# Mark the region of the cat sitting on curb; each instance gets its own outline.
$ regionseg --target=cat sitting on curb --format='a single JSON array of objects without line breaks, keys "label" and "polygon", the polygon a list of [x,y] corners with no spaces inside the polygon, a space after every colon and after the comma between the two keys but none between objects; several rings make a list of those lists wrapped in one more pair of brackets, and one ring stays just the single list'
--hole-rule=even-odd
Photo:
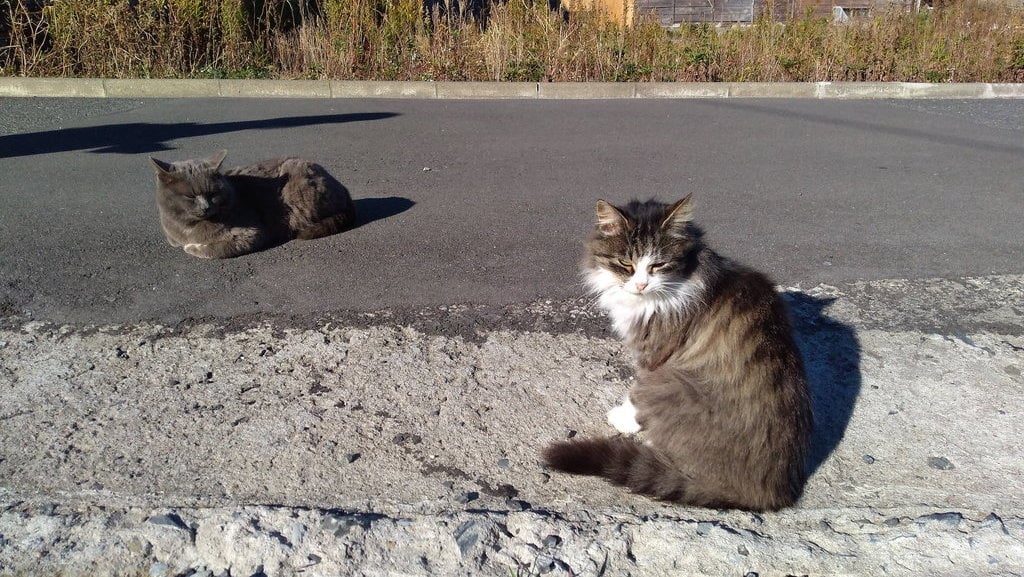
[{"label": "cat sitting on curb", "polygon": [[544,459],[553,469],[576,474],[599,476],[646,496],[702,507],[774,510],[795,504],[805,483],[805,457],[812,428],[812,408],[802,360],[793,336],[786,306],[766,276],[713,252],[703,241],[701,231],[693,222],[689,197],[673,204],[634,201],[620,208],[599,200],[596,226],[583,261],[587,282],[635,358],[636,380],[623,403],[607,413],[609,424],[626,435],[557,442],[545,448]]},{"label": "cat sitting on curb", "polygon": [[171,246],[181,246],[188,254],[202,258],[230,258],[278,245],[293,239],[312,239],[337,233],[351,226],[356,218],[354,205],[346,188],[317,163],[297,158],[264,160],[256,164],[220,171],[227,151],[221,151],[206,159],[195,159],[168,163],[151,157],[158,179],[157,200],[162,228]]}]

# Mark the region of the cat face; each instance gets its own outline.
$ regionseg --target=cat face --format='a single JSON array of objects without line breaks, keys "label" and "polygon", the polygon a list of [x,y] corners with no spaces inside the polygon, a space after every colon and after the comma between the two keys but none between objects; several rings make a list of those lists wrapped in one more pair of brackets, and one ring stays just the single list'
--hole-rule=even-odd
[{"label": "cat face", "polygon": [[598,201],[595,231],[588,245],[584,266],[585,280],[593,292],[598,295],[600,304],[611,312],[617,328],[626,330],[618,324],[632,325],[636,320],[644,320],[657,313],[685,308],[696,298],[702,285],[700,279],[694,276],[696,249],[699,245],[700,232],[692,223],[691,205],[688,197],[671,205],[653,201],[642,202],[634,201],[623,207],[617,208],[603,201]]},{"label": "cat face", "polygon": [[160,184],[159,199],[163,207],[177,214],[205,220],[214,219],[219,215],[228,212],[234,203],[236,194],[231,184],[219,171],[227,151],[223,151],[208,159],[200,160],[190,160],[168,163],[152,158]]}]

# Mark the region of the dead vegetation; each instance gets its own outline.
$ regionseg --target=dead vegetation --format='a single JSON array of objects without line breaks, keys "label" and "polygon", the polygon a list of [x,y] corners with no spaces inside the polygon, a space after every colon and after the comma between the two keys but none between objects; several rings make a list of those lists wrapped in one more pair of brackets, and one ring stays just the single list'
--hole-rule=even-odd
[{"label": "dead vegetation", "polygon": [[774,18],[770,9],[750,25],[723,27],[700,23],[669,30],[641,17],[627,28],[594,11],[564,12],[550,9],[547,0],[511,0],[489,4],[448,0],[223,0],[216,2],[193,0],[0,0],[0,75],[132,78],[307,78],[401,80],[582,81],[832,81],[1003,82],[1024,81],[1024,7],[999,0],[957,0],[920,12],[895,9],[841,23],[808,15],[784,21]]}]

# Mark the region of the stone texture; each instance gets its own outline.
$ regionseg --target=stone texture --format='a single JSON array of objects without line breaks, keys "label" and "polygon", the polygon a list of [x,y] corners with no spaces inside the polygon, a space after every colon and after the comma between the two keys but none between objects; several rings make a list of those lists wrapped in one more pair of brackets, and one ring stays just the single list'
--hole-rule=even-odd
[{"label": "stone texture", "polygon": [[155,543],[148,554],[131,553],[129,543],[140,538],[157,540],[140,525],[121,521],[111,530],[111,518],[145,519],[146,510],[79,508],[56,518],[40,517],[24,502],[0,512],[0,529],[10,544],[0,551],[5,567],[32,571],[19,574],[116,575],[132,572],[161,576],[210,575],[288,575],[301,570],[305,576],[378,573],[427,575],[510,574],[638,575],[677,574],[682,567],[687,575],[883,574],[910,575],[933,574],[1011,575],[1024,565],[1024,519],[990,514],[954,511],[931,513],[919,508],[904,508],[896,519],[879,510],[798,510],[761,517],[743,513],[669,510],[641,520],[623,512],[468,512],[437,515],[379,516],[343,535],[317,525],[318,510],[263,507],[192,509],[181,513],[197,520],[198,535],[194,543],[181,531]]},{"label": "stone texture", "polygon": [[[579,438],[610,433],[603,413],[619,401],[626,387],[622,345],[597,333],[482,329],[472,337],[392,325],[292,327],[258,323],[228,327],[214,324],[81,326],[9,321],[0,333],[0,471],[0,566],[16,574],[145,575],[156,568],[175,577],[197,572],[238,575],[401,573],[426,575],[501,574],[652,575],[791,574],[1012,574],[1024,565],[1024,464],[1020,461],[1024,348],[1020,303],[1024,276],[878,282],[789,290],[787,296],[812,384],[818,424],[811,462],[815,469],[799,507],[771,514],[705,510],[652,502],[597,481],[544,472],[536,457],[542,444],[577,430]],[[533,309],[538,316],[556,314],[557,302]]]}]

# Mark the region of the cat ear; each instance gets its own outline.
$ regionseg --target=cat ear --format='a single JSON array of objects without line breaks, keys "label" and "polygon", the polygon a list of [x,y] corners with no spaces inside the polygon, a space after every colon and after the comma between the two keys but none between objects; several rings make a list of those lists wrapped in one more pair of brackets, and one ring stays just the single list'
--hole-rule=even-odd
[{"label": "cat ear", "polygon": [[173,172],[173,167],[168,163],[155,158],[151,156],[149,158],[150,160],[157,170],[158,173],[166,173]]},{"label": "cat ear", "polygon": [[227,150],[220,150],[212,155],[212,156],[205,161],[208,166],[215,171],[219,171],[222,164],[227,155]]},{"label": "cat ear", "polygon": [[160,181],[169,184],[178,180],[178,176],[173,166],[169,163],[160,160],[153,157],[149,157],[156,170],[157,175]]},{"label": "cat ear", "polygon": [[661,228],[665,229],[682,228],[693,220],[693,211],[691,199],[692,195],[687,195],[686,197],[670,206],[666,211],[666,216],[662,223]]},{"label": "cat ear", "polygon": [[621,234],[628,223],[628,218],[624,215],[617,208],[603,200],[598,200],[596,206],[597,228],[604,236],[611,236]]}]

